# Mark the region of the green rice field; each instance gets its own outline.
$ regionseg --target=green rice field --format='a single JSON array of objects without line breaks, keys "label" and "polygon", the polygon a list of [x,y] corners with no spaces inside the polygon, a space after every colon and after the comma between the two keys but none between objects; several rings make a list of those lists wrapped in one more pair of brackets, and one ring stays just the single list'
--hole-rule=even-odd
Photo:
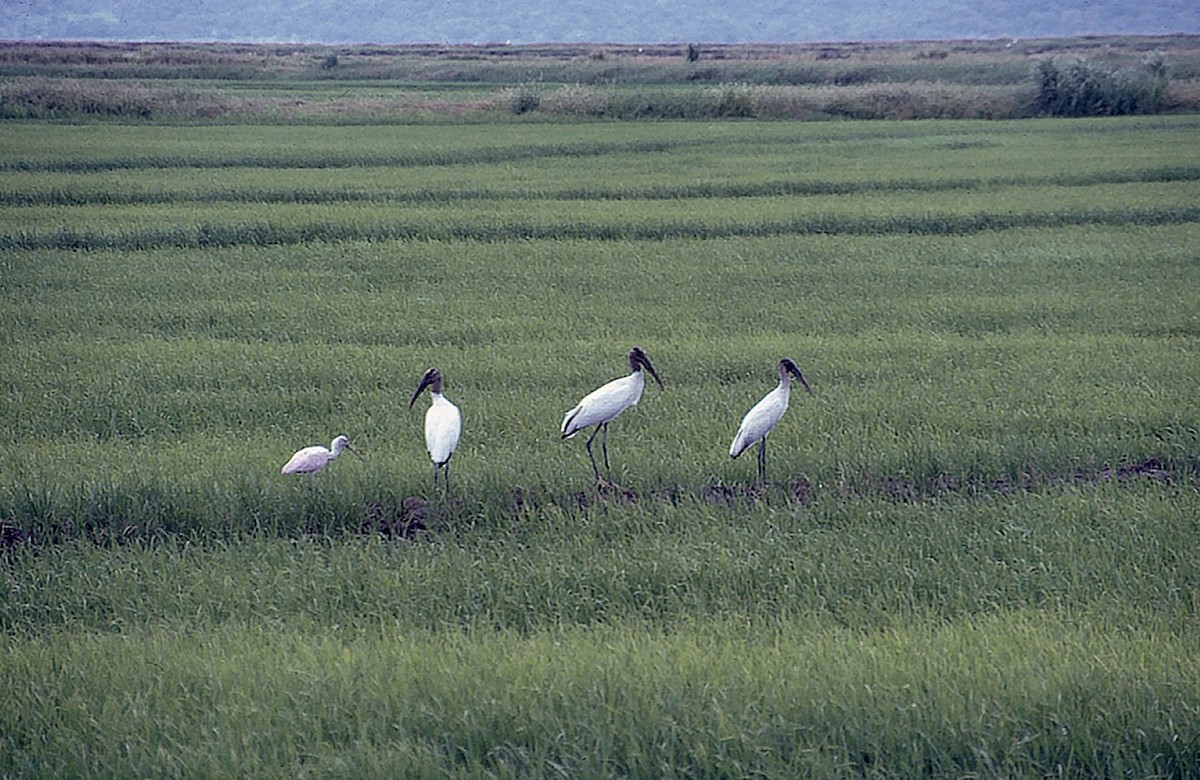
[{"label": "green rice field", "polygon": [[[1200,116],[1068,120],[857,122],[526,122],[198,125],[5,122],[0,151],[0,777],[1200,777]],[[596,485],[581,437],[560,441],[562,415],[590,390],[628,372],[627,352],[643,346],[662,378],[608,429],[614,487]],[[413,390],[428,367],[439,366],[465,421],[448,494],[434,488]],[[814,393],[797,393],[772,436],[766,483],[758,484],[754,452],[732,461],[727,450],[742,415],[775,384],[782,356],[796,360]],[[359,452],[307,477],[278,473],[293,451],[346,433]]]}]

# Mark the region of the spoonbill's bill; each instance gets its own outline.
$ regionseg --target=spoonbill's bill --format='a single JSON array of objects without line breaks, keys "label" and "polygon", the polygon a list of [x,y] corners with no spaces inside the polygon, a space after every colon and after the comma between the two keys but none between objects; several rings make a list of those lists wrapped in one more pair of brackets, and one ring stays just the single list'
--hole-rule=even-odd
[{"label": "spoonbill's bill", "polygon": [[765,452],[767,437],[782,417],[788,406],[790,391],[790,379],[793,375],[811,395],[812,391],[796,364],[789,358],[785,357],[778,363],[779,385],[760,400],[744,417],[730,447],[730,456],[735,459],[756,442],[759,442],[758,461],[759,482],[765,482],[766,457]]},{"label": "spoonbill's bill", "polygon": [[564,416],[561,431],[562,439],[570,438],[583,429],[592,426],[597,426],[585,444],[598,482],[603,482],[591,448],[597,433],[603,431],[602,448],[606,470],[611,476],[606,443],[608,423],[626,409],[638,403],[645,384],[643,369],[648,371],[662,389],[666,389],[645,352],[635,345],[629,352],[630,375],[613,380],[590,393]]},{"label": "spoonbill's bill", "polygon": [[449,462],[458,444],[461,433],[461,414],[459,409],[442,395],[443,374],[436,368],[430,368],[423,375],[419,385],[411,397],[409,407],[411,409],[419,395],[428,387],[432,400],[424,420],[424,431],[427,450],[433,463],[433,480],[436,488],[439,467],[445,470],[445,489],[449,491]]},{"label": "spoonbill's bill", "polygon": [[339,435],[332,442],[330,448],[317,445],[303,448],[297,451],[281,469],[281,474],[305,473],[312,473],[320,470],[336,458],[345,450],[351,451],[361,460],[365,460],[361,454],[352,447],[347,436]]}]

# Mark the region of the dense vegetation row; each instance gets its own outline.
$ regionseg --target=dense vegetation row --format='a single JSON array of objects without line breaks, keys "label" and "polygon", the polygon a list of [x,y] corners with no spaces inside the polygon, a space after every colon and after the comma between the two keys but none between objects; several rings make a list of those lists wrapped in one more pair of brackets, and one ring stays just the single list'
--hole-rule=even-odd
[{"label": "dense vegetation row", "polygon": [[63,44],[22,42],[0,43],[0,116],[11,118],[103,118],[149,122],[306,121],[368,122],[427,121],[432,117],[484,118],[539,117],[553,119],[688,119],[739,118],[811,119],[1014,118],[1037,116],[1100,116],[1193,111],[1197,106],[1200,49],[1195,36],[1181,36],[842,44],[706,46],[265,46],[127,43]]}]

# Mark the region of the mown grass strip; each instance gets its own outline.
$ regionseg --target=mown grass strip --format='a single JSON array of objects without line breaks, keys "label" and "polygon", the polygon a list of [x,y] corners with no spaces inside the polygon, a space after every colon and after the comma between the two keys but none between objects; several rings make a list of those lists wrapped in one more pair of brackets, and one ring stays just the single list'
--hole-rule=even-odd
[{"label": "mown grass strip", "polygon": [[935,236],[962,235],[1019,228],[1056,228],[1087,225],[1121,226],[1186,224],[1200,221],[1200,206],[1155,208],[1069,209],[1054,212],[909,215],[874,217],[823,215],[748,223],[714,224],[707,221],[682,220],[641,223],[566,223],[539,225],[518,221],[502,224],[415,225],[396,222],[363,224],[340,222],[316,222],[300,225],[261,224],[204,224],[169,228],[107,231],[92,229],[20,230],[0,235],[0,250],[142,250],[166,248],[195,248],[292,245],[319,242],[402,240],[409,241],[474,241],[483,242],[581,240],[615,241],[620,240],[651,241],[677,239],[707,239],[793,235],[873,235],[906,234]]},{"label": "mown grass strip", "polygon": [[[330,169],[381,166],[403,168],[498,163],[555,158],[582,159],[625,154],[652,154],[682,150],[700,152],[752,145],[786,150],[790,153],[828,150],[830,145],[922,142],[931,134],[929,127],[918,122],[836,123],[815,127],[780,123],[757,133],[707,134],[699,123],[668,122],[626,126],[625,139],[614,140],[601,124],[548,124],[526,134],[521,126],[488,126],[483,137],[469,126],[436,129],[435,133],[460,135],[464,144],[448,143],[422,128],[379,128],[422,144],[398,154],[389,140],[366,134],[372,142],[361,152],[362,139],[355,137],[346,145],[312,144],[330,133],[338,133],[338,127],[286,128],[298,140],[292,149],[261,150],[257,144],[245,142],[244,127],[216,138],[200,129],[191,150],[173,153],[179,145],[164,141],[159,127],[126,128],[134,138],[145,138],[145,149],[135,143],[115,153],[90,155],[85,151],[69,155],[32,153],[41,143],[22,134],[22,125],[13,125],[15,141],[7,159],[0,159],[0,172],[32,172],[91,173],[128,170],[263,168]],[[1070,127],[1070,136],[1101,144],[1106,136],[1125,135],[1130,126],[1076,120]],[[1189,117],[1140,119],[1134,126],[1141,132],[1187,133],[1196,130],[1197,121]],[[977,130],[976,124],[947,122],[936,127],[950,138],[948,149],[989,142],[959,137]],[[1020,131],[1036,144],[1062,135],[1064,129],[1050,124],[1033,126],[1019,125]],[[522,139],[533,134],[555,139],[531,144]],[[164,128],[175,135],[192,129]],[[271,132],[270,126],[246,131]],[[40,139],[53,130],[38,129]],[[234,147],[222,149],[222,139]],[[67,144],[79,139],[65,138],[60,141]]]},{"label": "mown grass strip", "polygon": [[40,160],[21,159],[0,161],[0,171],[89,173],[102,171],[183,168],[219,169],[240,167],[251,168],[340,168],[374,166],[407,167],[499,163],[549,157],[591,157],[612,154],[661,152],[676,148],[678,141],[627,141],[524,145],[418,152],[400,155],[384,153],[338,154],[315,152],[311,154],[225,155],[201,155],[143,156],[97,159],[72,157]]},{"label": "mown grass strip", "polygon": [[489,188],[403,191],[351,189],[223,189],[188,192],[164,191],[128,192],[55,189],[44,191],[0,190],[0,206],[61,206],[202,203],[324,204],[365,202],[372,203],[453,203],[465,201],[552,200],[673,200],[760,197],[846,195],[910,191],[931,192],[986,189],[1000,187],[1084,187],[1105,184],[1164,183],[1200,181],[1200,167],[1171,167],[1040,177],[1027,176],[968,179],[851,181],[806,180],[780,180],[757,183],[696,183],[642,187],[615,187],[593,186],[550,190],[523,188],[508,190]]}]

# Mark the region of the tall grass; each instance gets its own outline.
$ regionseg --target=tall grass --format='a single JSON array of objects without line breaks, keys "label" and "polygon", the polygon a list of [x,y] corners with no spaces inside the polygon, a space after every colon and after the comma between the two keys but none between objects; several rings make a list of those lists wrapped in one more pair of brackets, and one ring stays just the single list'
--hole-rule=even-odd
[{"label": "tall grass", "polygon": [[166,87],[124,82],[86,82],[35,77],[0,84],[0,119],[60,118],[84,116],[115,117],[129,119],[183,119],[200,118],[211,119],[244,109],[244,101],[236,101],[212,91],[174,85]]},{"label": "tall grass", "polygon": [[[406,537],[313,528],[313,534],[283,539],[269,526],[215,543],[133,534],[108,548],[76,543],[9,550],[0,627],[12,639],[54,632],[150,631],[171,626],[198,632],[243,625],[337,626],[348,635],[481,630],[537,634],[566,627],[633,624],[661,631],[711,620],[872,630],[910,617],[937,622],[970,621],[999,613],[1045,610],[1066,620],[1090,621],[1112,613],[1130,624],[1186,635],[1194,631],[1199,566],[1188,541],[1197,531],[1195,488],[1131,474],[1128,479],[969,494],[948,492],[927,500],[897,500],[893,495],[851,496],[826,489],[799,501],[774,491],[693,495],[658,493],[630,506],[620,499],[552,502],[530,491],[512,496],[507,507],[471,517],[451,507],[424,507],[423,528]],[[327,490],[306,486],[315,505]]]},{"label": "tall grass", "polygon": [[1063,67],[1053,60],[1046,60],[1039,64],[1039,84],[1037,106],[1044,114],[1062,116],[1091,116],[1145,114],[1156,113],[1161,107],[1168,84],[1167,68],[1161,54],[1149,55],[1139,69],[1107,69],[1080,59]]},{"label": "tall grass", "polygon": [[832,500],[788,507],[764,500],[747,508],[662,502],[631,512],[614,506],[567,513],[546,507],[519,510],[504,523],[474,525],[413,542],[243,537],[221,545],[129,543],[110,550],[75,545],[11,554],[3,603],[4,767],[13,774],[249,771],[270,776],[329,771],[530,775],[685,772],[704,777],[752,772],[778,776],[1029,774],[1060,766],[1065,773],[1189,776],[1199,743],[1188,713],[1200,687],[1194,664],[1197,565],[1188,541],[1196,531],[1195,492],[1139,482],[1021,496],[904,504]]},{"label": "tall grass", "polygon": [[5,772],[22,775],[251,774],[262,776],[357,774],[485,776],[740,776],[755,774],[773,777],[1035,775],[1052,766],[1066,775],[1189,776],[1197,758],[1188,712],[1196,686],[1194,645],[1166,635],[1065,624],[1019,613],[943,625],[896,626],[877,631],[813,631],[802,624],[766,625],[733,621],[699,629],[686,625],[667,633],[628,627],[560,631],[530,638],[495,633],[344,636],[338,631],[261,630],[233,626],[213,633],[90,634],[25,643],[4,665],[12,704],[0,719],[29,718],[29,727],[3,733],[44,735],[37,749],[6,736]]}]

